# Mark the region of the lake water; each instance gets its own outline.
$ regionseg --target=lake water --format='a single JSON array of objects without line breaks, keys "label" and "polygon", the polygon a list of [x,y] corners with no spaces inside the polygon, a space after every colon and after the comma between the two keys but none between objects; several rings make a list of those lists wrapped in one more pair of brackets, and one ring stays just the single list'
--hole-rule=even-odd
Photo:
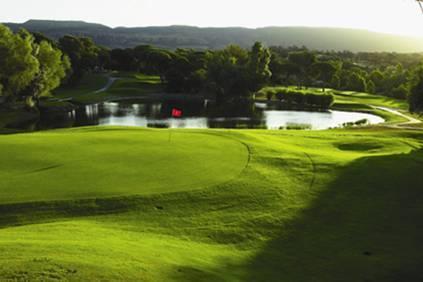
[{"label": "lake water", "polygon": [[[111,102],[82,106],[65,116],[57,116],[44,118],[32,127],[36,130],[55,128],[100,125],[111,125],[166,128],[195,128],[199,129],[206,128],[258,128],[277,129],[300,125],[312,129],[318,130],[339,127],[348,122],[354,122],[365,119],[371,124],[375,124],[385,122],[382,118],[371,114],[336,111],[320,112],[288,111],[268,108],[265,104],[253,103],[227,105],[223,107],[212,106],[204,102],[175,102],[169,101],[161,102],[122,101],[124,102]],[[172,118],[171,113],[174,108],[182,110],[183,118]]]}]

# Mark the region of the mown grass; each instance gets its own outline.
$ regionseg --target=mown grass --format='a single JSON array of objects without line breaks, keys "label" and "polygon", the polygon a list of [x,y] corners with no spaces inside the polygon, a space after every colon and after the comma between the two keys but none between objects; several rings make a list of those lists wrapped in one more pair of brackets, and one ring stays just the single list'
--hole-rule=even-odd
[{"label": "mown grass", "polygon": [[79,83],[75,85],[63,87],[56,89],[53,93],[55,97],[67,99],[65,98],[72,98],[76,101],[84,100],[85,96],[90,95],[94,92],[103,87],[107,83],[108,79],[108,74],[86,74]]},{"label": "mown grass", "polygon": [[128,73],[120,74],[119,78],[112,86],[108,91],[102,94],[104,96],[110,96],[119,98],[124,97],[132,98],[132,97],[136,98],[150,96],[153,94],[161,94],[164,92],[164,88],[159,77],[141,74]]},{"label": "mown grass", "polygon": [[[144,98],[149,97],[154,94],[161,94],[164,92],[164,88],[159,77],[137,73],[116,72],[109,74],[87,74],[79,84],[74,87],[68,88],[61,88],[56,91],[55,96],[61,98],[72,98],[72,102],[84,104],[97,103],[115,99],[126,98]],[[106,92],[96,92],[107,84],[109,77],[113,77],[117,79]]]},{"label": "mown grass", "polygon": [[[376,128],[323,131],[250,131],[236,130],[176,131],[175,148],[185,158],[209,149],[223,159],[205,158],[181,161],[173,167],[155,165],[156,160],[145,163],[143,159],[150,149],[166,152],[154,154],[160,159],[167,154],[174,155],[163,142],[168,131],[156,130],[101,128],[87,129],[6,136],[12,139],[5,143],[15,155],[1,151],[2,164],[7,161],[10,165],[3,165],[1,172],[22,175],[21,167],[40,167],[36,163],[45,159],[41,153],[35,153],[28,159],[29,152],[39,151],[62,160],[58,143],[64,143],[73,159],[67,159],[64,168],[51,168],[49,178],[57,175],[57,188],[37,193],[36,185],[13,195],[8,201],[16,204],[0,204],[0,278],[14,280],[32,280],[36,279],[176,281],[421,281],[422,275],[420,269],[423,253],[421,219],[423,215],[421,185],[423,178],[420,172],[423,165],[423,132]],[[97,166],[104,162],[102,145],[122,152],[140,150],[138,155],[127,154],[128,162],[121,162],[116,154],[112,159],[116,171],[142,172],[151,162],[151,169],[182,176],[191,184],[187,171],[199,166],[209,167],[201,170],[213,179],[226,173],[225,160],[234,158],[233,146],[241,151],[241,166],[245,167],[245,145],[249,147],[250,162],[240,175],[228,182],[208,182],[207,177],[192,190],[189,186],[169,192],[169,182],[162,182],[163,186],[141,193],[144,181],[137,179],[136,193],[117,183],[110,188],[107,181],[90,177],[98,171],[87,165],[77,170],[81,179],[98,183],[96,192],[91,199],[70,199],[67,189],[86,190],[82,180],[72,188],[66,184],[65,177],[75,177],[58,172],[87,153],[78,151],[83,144],[91,147],[90,159],[85,162]],[[123,189],[121,197],[104,197],[105,186],[108,190]],[[77,163],[67,171],[73,174]],[[31,195],[31,199],[22,199],[22,195]],[[2,183],[7,177],[1,176]]]},{"label": "mown grass", "polygon": [[100,197],[135,194],[145,194],[171,192],[196,189],[230,180],[238,175],[246,164],[248,159],[246,147],[238,142],[229,139],[207,134],[174,132],[167,130],[160,131],[124,129],[120,128],[61,130],[32,134],[3,136],[0,140],[0,147],[8,149],[0,154],[0,203],[13,202],[41,201]]}]

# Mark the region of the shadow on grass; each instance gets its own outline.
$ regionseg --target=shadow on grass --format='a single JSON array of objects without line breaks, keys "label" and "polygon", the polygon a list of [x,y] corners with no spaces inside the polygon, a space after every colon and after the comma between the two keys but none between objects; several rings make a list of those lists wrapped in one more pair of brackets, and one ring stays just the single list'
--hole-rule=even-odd
[{"label": "shadow on grass", "polygon": [[247,281],[423,281],[423,149],[406,154],[361,158],[338,172],[339,177],[315,200],[314,204],[286,228],[280,230],[279,235],[268,243],[245,268],[248,273]]},{"label": "shadow on grass", "polygon": [[170,202],[179,197],[183,193],[173,193],[168,195],[165,201],[160,195],[144,196],[132,196],[122,197],[100,198],[73,200],[17,203],[5,204],[0,205],[0,229],[16,226],[53,222],[80,217],[97,216],[123,213],[134,210],[141,211],[159,211],[163,209],[163,203]]}]

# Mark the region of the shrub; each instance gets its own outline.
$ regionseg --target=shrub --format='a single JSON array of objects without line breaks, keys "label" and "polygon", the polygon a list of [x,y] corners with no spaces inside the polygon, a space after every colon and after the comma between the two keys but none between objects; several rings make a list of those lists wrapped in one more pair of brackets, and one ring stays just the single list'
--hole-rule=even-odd
[{"label": "shrub", "polygon": [[313,127],[309,124],[290,123],[288,123],[286,127],[286,130],[311,130],[312,128]]},{"label": "shrub", "polygon": [[369,122],[369,120],[367,119],[363,119],[356,121],[354,124],[357,126],[367,125]]},{"label": "shrub", "polygon": [[327,109],[333,104],[334,100],[334,95],[320,92],[316,92],[312,90],[302,90],[286,88],[279,87],[281,88],[266,88],[261,91],[261,95],[265,94],[269,96],[276,96],[277,99],[287,104],[292,106],[296,106],[308,108],[312,108]]},{"label": "shrub", "polygon": [[259,91],[257,94],[262,97],[266,97],[269,101],[276,97],[276,99],[290,106],[297,107],[307,108],[328,109],[330,108],[334,101],[334,96],[329,93],[325,93],[317,91],[310,89],[305,90],[289,88],[285,87],[266,87]]}]

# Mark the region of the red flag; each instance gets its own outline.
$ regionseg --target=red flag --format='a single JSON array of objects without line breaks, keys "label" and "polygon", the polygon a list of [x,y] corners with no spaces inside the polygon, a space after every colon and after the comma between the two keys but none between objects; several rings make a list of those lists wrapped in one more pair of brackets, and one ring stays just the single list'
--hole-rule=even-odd
[{"label": "red flag", "polygon": [[175,118],[181,118],[183,114],[182,110],[174,108],[172,110],[172,117]]}]

